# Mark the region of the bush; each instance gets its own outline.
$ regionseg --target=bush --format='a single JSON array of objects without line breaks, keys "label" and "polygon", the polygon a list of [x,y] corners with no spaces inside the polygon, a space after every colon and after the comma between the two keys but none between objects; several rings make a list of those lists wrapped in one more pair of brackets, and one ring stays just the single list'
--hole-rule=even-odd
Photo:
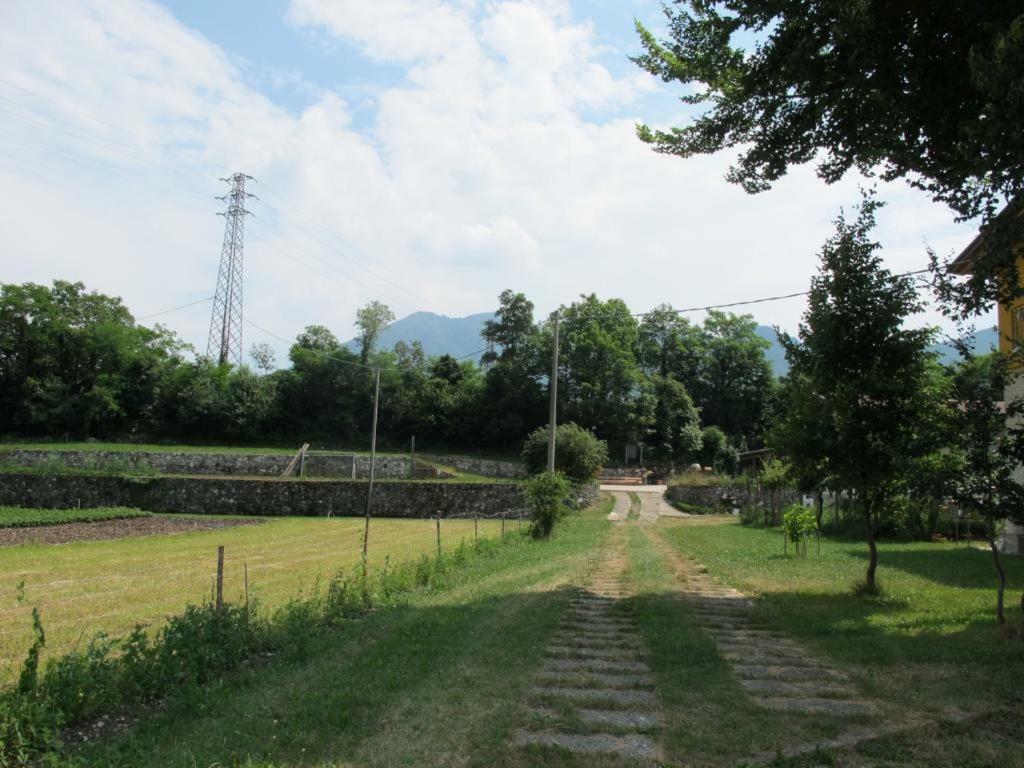
[{"label": "bush", "polygon": [[[572,422],[560,425],[556,429],[555,469],[570,479],[580,482],[586,482],[594,479],[600,470],[608,462],[608,452],[607,443]],[[547,466],[548,437],[549,431],[547,427],[539,427],[528,436],[522,448],[521,456],[529,471],[533,474],[544,472]]]},{"label": "bush", "polygon": [[526,481],[526,493],[532,521],[531,534],[536,538],[546,538],[550,536],[556,522],[567,510],[566,500],[571,490],[571,484],[560,472],[544,472]]},{"label": "bush", "polygon": [[817,530],[817,519],[814,509],[795,504],[785,510],[783,514],[783,527],[784,535],[792,542],[797,545],[807,537],[813,535]]}]

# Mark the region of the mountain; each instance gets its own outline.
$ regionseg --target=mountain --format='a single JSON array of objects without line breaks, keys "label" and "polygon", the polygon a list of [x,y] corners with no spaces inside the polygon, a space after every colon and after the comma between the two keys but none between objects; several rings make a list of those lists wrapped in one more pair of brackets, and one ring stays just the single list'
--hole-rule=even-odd
[{"label": "mountain", "polygon": [[[788,371],[788,366],[782,346],[779,344],[774,330],[771,326],[759,325],[756,329],[757,334],[768,341],[771,345],[765,354],[772,366],[776,376],[785,375]],[[998,346],[998,331],[994,328],[984,328],[978,330],[975,335],[975,350],[979,353],[985,353]],[[947,343],[941,342],[931,346],[929,351],[936,352],[940,363],[949,364],[957,360],[959,356],[955,348]]]},{"label": "mountain", "polygon": [[[454,318],[430,312],[420,311],[396,321],[383,332],[377,346],[381,348],[391,348],[399,341],[410,343],[418,340],[422,344],[425,354],[429,356],[448,354],[457,357],[466,356],[483,348],[484,343],[480,335],[485,321],[493,317],[493,313],[486,312],[459,318]],[[345,344],[354,351],[359,351],[359,343],[357,339],[353,339]]]},{"label": "mountain", "polygon": [[[447,354],[457,357],[468,356],[484,347],[480,334],[484,322],[493,317],[493,313],[478,313],[466,317],[454,318],[421,310],[395,322],[382,333],[378,346],[382,348],[390,348],[400,340],[410,343],[417,340],[423,345],[424,351],[428,356]],[[774,329],[767,325],[758,325],[755,332],[771,344],[765,355],[771,364],[776,376],[783,376],[789,371],[783,348],[778,342]],[[993,328],[979,329],[976,335],[976,348],[980,353],[998,345],[998,332]],[[946,342],[932,345],[931,350],[938,353],[940,362],[947,364],[953,362],[957,357],[956,350]],[[345,343],[349,348],[358,351],[359,345],[357,339]]]}]

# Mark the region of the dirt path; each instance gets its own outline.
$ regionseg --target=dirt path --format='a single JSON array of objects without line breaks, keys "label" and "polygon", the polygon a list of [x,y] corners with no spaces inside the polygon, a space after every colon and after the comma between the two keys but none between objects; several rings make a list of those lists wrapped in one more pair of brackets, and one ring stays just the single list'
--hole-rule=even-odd
[{"label": "dirt path", "polygon": [[[620,525],[613,535],[604,561],[587,586],[581,587],[546,650],[546,658],[540,670],[536,672],[527,699],[528,724],[513,735],[512,743],[515,748],[555,747],[575,754],[652,763],[662,757],[656,734],[662,722],[650,672],[644,660],[645,649],[635,623],[623,600],[629,594],[621,579],[626,567],[625,537]],[[617,497],[616,509],[624,518],[629,509],[629,497],[625,492],[624,512]]]}]

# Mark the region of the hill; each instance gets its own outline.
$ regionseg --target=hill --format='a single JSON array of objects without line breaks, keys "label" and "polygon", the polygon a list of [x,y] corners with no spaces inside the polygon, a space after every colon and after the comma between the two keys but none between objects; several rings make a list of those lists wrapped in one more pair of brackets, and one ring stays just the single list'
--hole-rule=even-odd
[{"label": "hill", "polygon": [[[788,371],[788,366],[782,346],[778,342],[774,329],[770,326],[764,325],[759,325],[756,330],[757,334],[768,341],[771,345],[766,352],[766,356],[771,364],[776,376],[784,376]],[[976,351],[983,354],[998,346],[998,331],[994,328],[984,328],[978,330],[976,334]],[[938,354],[939,361],[943,364],[950,364],[958,359],[958,353],[953,346],[943,341],[932,346],[930,350]]]},{"label": "hill", "polygon": [[[458,357],[466,356],[485,347],[480,335],[485,321],[493,317],[493,313],[479,313],[464,317],[452,317],[425,311],[420,311],[396,321],[384,331],[378,344],[382,348],[392,347],[399,341],[410,343],[417,340],[422,344],[425,354],[432,356],[448,354]],[[358,340],[353,339],[345,343],[349,348],[358,351],[359,347]]]},{"label": "hill", "polygon": [[[468,356],[484,347],[480,334],[484,322],[493,317],[492,313],[485,312],[462,317],[451,317],[421,310],[397,321],[382,333],[379,345],[384,348],[391,347],[400,340],[409,343],[419,340],[428,356],[450,354],[456,357]],[[756,329],[757,334],[771,343],[766,355],[777,377],[784,375],[789,371],[782,346],[778,342],[773,328],[768,325],[759,325]],[[998,333],[993,327],[978,330],[976,337],[978,351],[987,351],[998,344]],[[952,345],[942,342],[933,346],[932,350],[938,353],[940,362],[947,364],[955,361],[957,354]],[[358,342],[354,339],[345,344],[350,348],[358,351]]]}]

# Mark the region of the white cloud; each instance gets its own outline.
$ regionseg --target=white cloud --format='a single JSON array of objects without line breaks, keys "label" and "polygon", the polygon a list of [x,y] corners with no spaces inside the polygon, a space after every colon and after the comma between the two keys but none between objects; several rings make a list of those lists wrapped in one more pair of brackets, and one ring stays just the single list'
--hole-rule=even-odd
[{"label": "white cloud", "polygon": [[[241,168],[257,177],[247,249],[247,314],[262,325],[291,335],[308,322],[324,322],[346,337],[357,305],[376,297],[389,301],[400,315],[423,308],[451,315],[488,309],[506,286],[527,292],[543,311],[586,290],[623,298],[638,311],[662,302],[686,307],[804,289],[839,206],[857,201],[856,178],[825,188],[810,169],[797,169],[769,193],[752,198],[723,180],[728,158],[677,159],[654,154],[635,138],[633,109],[656,85],[640,73],[617,76],[603,62],[605,50],[594,24],[573,17],[566,2],[534,0],[398,0],[354,1],[294,0],[287,19],[406,70],[402,83],[377,89],[370,128],[354,128],[348,103],[326,92],[299,114],[288,112],[249,86],[228,55],[155,4],[122,0],[21,0],[0,5],[0,226],[4,231],[3,276],[12,281],[75,277],[102,291],[123,295],[140,315],[212,293],[222,227],[212,195],[221,191],[215,178]],[[951,224],[950,214],[903,185],[886,185],[880,231],[891,265],[906,270],[924,264],[923,238],[946,250],[968,242],[971,228]],[[206,307],[163,318],[194,342],[205,344]],[[795,325],[800,301],[758,307],[758,319]]]}]

